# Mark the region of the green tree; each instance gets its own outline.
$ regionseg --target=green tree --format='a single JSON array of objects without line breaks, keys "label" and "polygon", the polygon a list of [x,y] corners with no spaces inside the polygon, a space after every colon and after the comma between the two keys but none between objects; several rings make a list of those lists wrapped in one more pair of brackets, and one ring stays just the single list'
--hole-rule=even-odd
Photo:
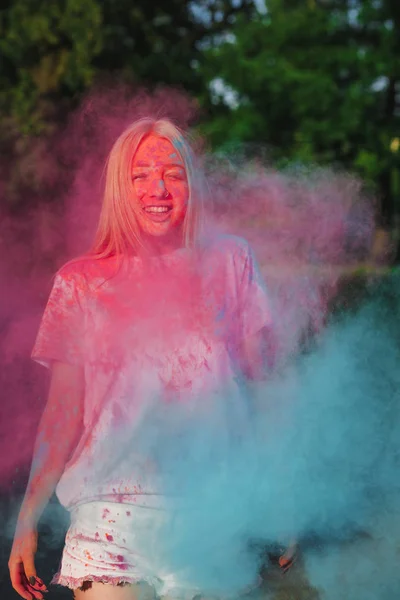
[{"label": "green tree", "polygon": [[95,70],[93,64],[94,57],[102,50],[102,15],[97,0],[66,0],[60,1],[32,0],[16,0],[0,11],[0,53],[1,57],[0,78],[0,104],[3,116],[12,119],[16,127],[26,133],[30,131],[38,131],[54,109],[52,101],[81,91],[91,84]]},{"label": "green tree", "polygon": [[[266,13],[253,13],[252,18],[240,17],[232,27],[225,41],[217,40],[206,53],[200,67],[206,82],[211,85],[217,74],[225,85],[221,93],[203,96],[203,102],[212,117],[203,127],[217,146],[244,141],[267,144],[273,158],[278,161],[316,161],[322,163],[338,163],[357,171],[368,181],[378,186],[382,197],[383,216],[387,223],[392,223],[399,192],[398,182],[400,163],[398,144],[400,121],[400,4],[394,0],[268,0]],[[234,106],[228,100],[227,89],[237,96]]]},{"label": "green tree", "polygon": [[79,102],[83,93],[98,81],[112,73],[113,82],[131,82],[150,87],[161,84],[180,86],[192,94],[200,93],[203,79],[195,67],[201,56],[203,42],[224,29],[237,13],[248,14],[253,1],[202,0],[195,3],[185,0],[72,0],[11,0],[3,2],[0,12],[0,140],[2,154],[10,158],[0,166],[0,182],[6,182],[3,202],[25,205],[27,199],[42,195],[38,164],[45,160],[43,148],[46,138],[56,133],[70,112]]},{"label": "green tree", "polygon": [[103,0],[102,4],[104,45],[102,51],[96,59],[94,64],[102,71],[123,71],[128,78],[148,84],[164,84],[184,86],[187,91],[199,94],[203,81],[194,67],[200,58],[202,44],[225,29],[237,14],[250,14],[254,0],[244,0],[233,2],[225,0],[200,0],[193,2],[182,0],[170,0],[166,2],[119,0]]},{"label": "green tree", "polygon": [[216,35],[239,13],[248,14],[253,4],[252,0],[231,1],[221,0],[202,0],[195,2],[184,0],[154,1],[140,0],[31,0],[9,0],[0,11],[0,105],[3,115],[10,117],[23,132],[36,131],[50,121],[59,104],[66,108],[65,100],[79,97],[101,73],[117,73],[120,78],[148,85],[159,84],[181,85],[190,93],[200,92],[202,80],[194,67],[201,55],[201,43],[211,35]]}]

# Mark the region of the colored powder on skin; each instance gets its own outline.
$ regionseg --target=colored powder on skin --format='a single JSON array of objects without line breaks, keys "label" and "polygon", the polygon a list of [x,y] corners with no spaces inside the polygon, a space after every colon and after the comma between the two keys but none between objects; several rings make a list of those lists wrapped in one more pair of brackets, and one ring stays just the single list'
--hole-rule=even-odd
[{"label": "colored powder on skin", "polygon": [[31,476],[34,477],[35,475],[41,468],[48,456],[51,449],[49,443],[45,441],[39,441],[34,458],[32,462],[31,471]]}]

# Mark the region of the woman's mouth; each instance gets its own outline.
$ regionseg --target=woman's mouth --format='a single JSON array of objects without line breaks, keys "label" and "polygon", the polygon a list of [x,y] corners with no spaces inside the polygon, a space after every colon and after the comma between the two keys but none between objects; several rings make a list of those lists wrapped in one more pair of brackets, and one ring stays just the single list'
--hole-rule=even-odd
[{"label": "woman's mouth", "polygon": [[143,207],[143,211],[147,214],[145,215],[150,218],[154,222],[161,222],[166,221],[169,217],[172,210],[172,205],[150,205]]}]

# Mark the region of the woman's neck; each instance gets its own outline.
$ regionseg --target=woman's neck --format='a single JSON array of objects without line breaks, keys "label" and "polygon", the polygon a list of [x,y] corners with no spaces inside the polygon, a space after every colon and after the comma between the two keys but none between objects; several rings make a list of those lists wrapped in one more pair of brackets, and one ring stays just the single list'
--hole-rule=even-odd
[{"label": "woman's neck", "polygon": [[183,247],[183,241],[181,232],[174,233],[163,236],[157,237],[144,234],[143,239],[144,243],[150,254],[150,255],[157,256],[171,253],[178,249]]}]

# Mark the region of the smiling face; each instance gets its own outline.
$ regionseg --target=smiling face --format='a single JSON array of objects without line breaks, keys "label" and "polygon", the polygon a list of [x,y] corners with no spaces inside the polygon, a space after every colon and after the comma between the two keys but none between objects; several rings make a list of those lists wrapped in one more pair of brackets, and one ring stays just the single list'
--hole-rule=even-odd
[{"label": "smiling face", "polygon": [[132,165],[132,178],[135,195],[133,202],[138,223],[144,234],[158,237],[177,232],[181,228],[186,212],[189,193],[188,183],[184,163],[177,151],[169,140],[151,134],[142,141],[134,157]]}]

